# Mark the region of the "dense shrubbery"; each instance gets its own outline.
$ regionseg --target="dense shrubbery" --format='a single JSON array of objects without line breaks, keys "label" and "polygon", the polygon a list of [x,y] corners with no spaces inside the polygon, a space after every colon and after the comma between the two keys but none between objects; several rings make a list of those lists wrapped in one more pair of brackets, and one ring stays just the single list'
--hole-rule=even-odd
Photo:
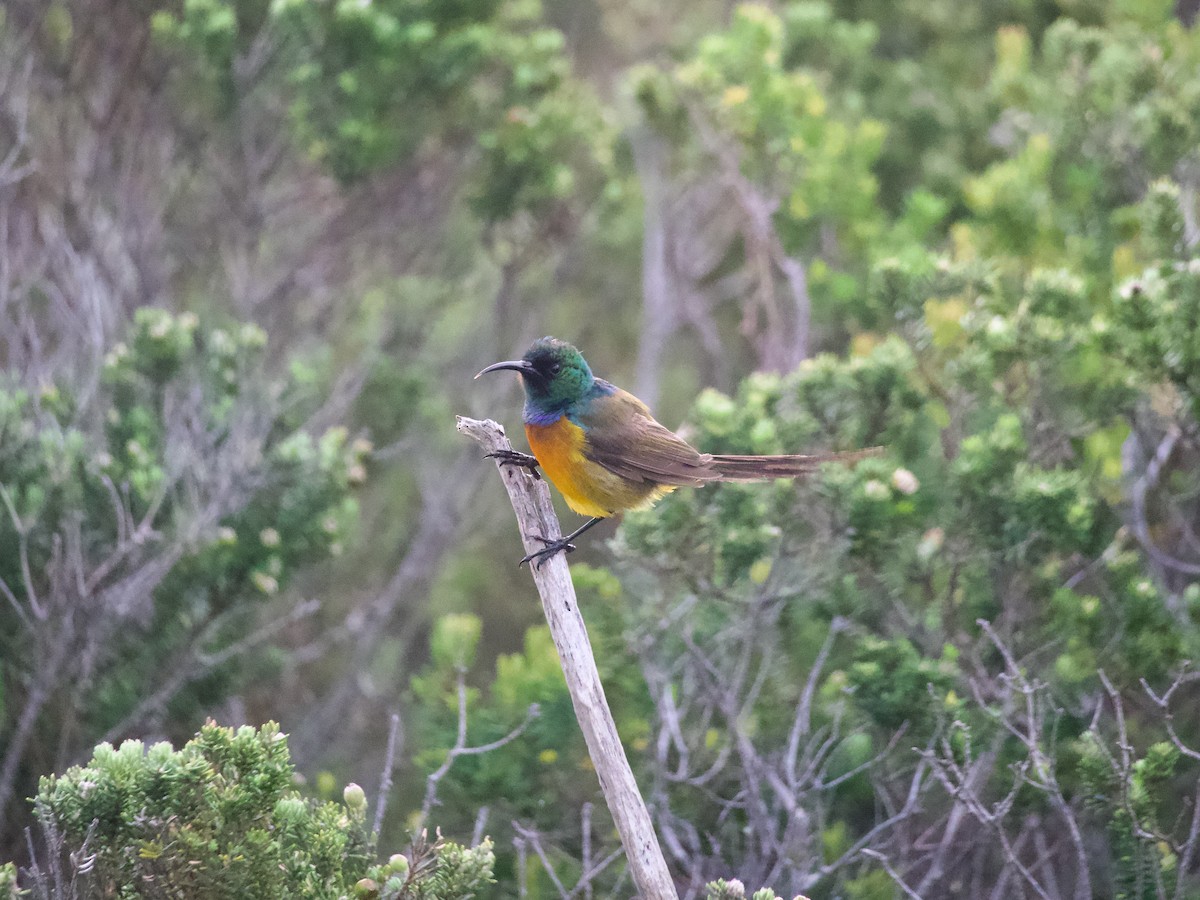
[{"label": "dense shrubbery", "polygon": [[[305,799],[297,792],[285,737],[272,722],[257,730],[247,726],[235,730],[210,723],[177,752],[166,742],[147,747],[140,741],[98,745],[89,763],[43,779],[34,802],[40,842],[24,880],[37,895],[75,898],[184,896],[290,898],[310,900],[354,897],[369,900],[470,900],[491,884],[494,856],[489,838],[470,849],[439,838],[431,844],[423,834],[412,843],[408,855],[392,854],[384,864],[373,864],[376,837],[368,830],[366,795],[357,784],[346,785],[342,803]],[[721,880],[706,886],[709,900],[737,900],[746,896],[741,882]],[[0,867],[0,892],[21,897],[12,863]],[[772,891],[755,892],[752,900],[778,900]]]},{"label": "dense shrubbery", "polygon": [[[1196,679],[1186,671],[1200,649],[1200,208],[1200,36],[1164,2],[809,0],[768,5],[579,3],[193,2],[164,6],[14,0],[1,28],[0,201],[0,339],[7,375],[0,389],[0,835],[17,856],[23,798],[52,770],[37,811],[54,841],[108,887],[186,865],[159,833],[187,817],[169,789],[145,799],[160,811],[84,809],[78,761],[99,739],[158,732],[181,741],[211,712],[283,719],[300,767],[374,776],[396,703],[404,745],[383,844],[433,818],[452,836],[495,835],[495,896],[623,895],[625,878],[550,643],[502,542],[486,538],[492,499],[470,450],[454,460],[448,421],[475,370],[549,331],[578,342],[600,374],[637,389],[703,450],[750,454],[881,445],[885,453],[853,468],[827,467],[808,482],[683,489],[625,521],[607,551],[572,566],[617,720],[684,894],[732,899],[763,889],[870,900],[901,895],[1164,898],[1198,891]],[[208,730],[190,748],[101,751],[92,766],[206,786],[176,850],[195,841],[205,872],[384,897],[436,895],[438,872],[482,877],[488,852],[442,846],[376,865],[361,819],[336,802],[328,771],[302,800],[269,733]],[[208,761],[236,744],[258,759],[261,784],[228,779]],[[355,501],[372,446],[349,435],[360,424],[380,445],[377,488]]]},{"label": "dense shrubbery", "polygon": [[447,900],[473,897],[491,878],[492,855],[488,841],[471,850],[438,840],[435,844],[417,843],[411,860],[397,853],[385,865],[372,865],[375,846],[366,822],[367,804],[361,787],[347,785],[343,804],[303,799],[293,786],[294,773],[284,736],[275,725],[234,730],[209,724],[177,752],[166,742],[147,747],[138,741],[99,745],[89,763],[43,779],[34,802],[44,847],[28,878],[35,890],[70,897],[149,897],[175,895],[214,897],[363,898]]},{"label": "dense shrubbery", "polygon": [[[980,109],[955,127],[1010,128],[982,160],[960,159],[958,179],[930,178],[891,213],[873,204],[878,149],[848,136],[866,126],[864,103],[894,135],[907,108],[879,108],[851,93],[873,83],[806,71],[814,58],[784,53],[818,34],[866,54],[880,33],[833,17],[823,4],[797,4],[781,16],[752,5],[678,69],[639,73],[638,99],[674,145],[680,172],[719,171],[751,219],[755,202],[773,209],[771,234],[741,233],[741,250],[777,269],[760,310],[791,288],[787,254],[813,255],[805,301],[855,313],[865,326],[850,357],[814,356],[788,376],[754,375],[732,397],[706,391],[688,416],[688,438],[710,452],[775,453],[806,447],[886,446],[887,454],[851,469],[830,467],[808,485],[730,486],[674,493],[649,512],[627,516],[614,547],[617,576],[575,567],[592,627],[609,660],[637,659],[642,678],[612,661],[608,680],[623,731],[640,756],[660,830],[695,891],[709,878],[735,871],[747,884],[858,897],[893,896],[898,878],[925,897],[983,879],[1011,890],[1140,897],[1195,889],[1190,801],[1200,732],[1170,716],[1194,697],[1184,670],[1198,650],[1195,526],[1196,395],[1193,188],[1170,177],[1190,179],[1194,36],[1163,16],[1096,29],[1060,20],[1041,33],[1036,53],[1026,27],[1001,28]],[[542,835],[556,834],[561,872],[581,877],[571,860],[586,830],[564,837],[550,814],[507,803],[502,792],[459,773],[470,797],[527,816]],[[583,761],[576,747],[570,757],[538,757],[567,777]],[[823,189],[821,153],[833,153],[840,166]],[[1171,120],[1185,143],[1162,155]],[[944,228],[948,244],[934,253],[920,245]],[[1130,102],[1109,102],[1118,81]],[[817,233],[837,252],[812,249]]]},{"label": "dense shrubbery", "polygon": [[475,207],[487,222],[501,222],[522,211],[546,216],[581,196],[581,180],[595,180],[608,150],[601,110],[588,88],[572,77],[561,32],[545,25],[540,3],[508,0],[431,4],[400,0],[371,2],[242,4],[216,0],[153,13],[153,33],[168,46],[179,44],[219,116],[235,113],[242,97],[238,66],[255,32],[272,35],[279,52],[269,65],[287,86],[290,124],[306,156],[348,185],[406,166],[414,160],[473,142],[483,152],[473,190]]},{"label": "dense shrubbery", "polygon": [[45,384],[37,394],[12,383],[0,390],[0,490],[6,513],[0,520],[0,578],[9,601],[0,610],[0,708],[10,711],[14,728],[0,753],[0,807],[30,792],[38,777],[83,750],[92,738],[169,720],[186,721],[252,671],[265,674],[275,664],[269,656],[240,656],[229,648],[257,649],[275,629],[313,611],[304,603],[262,633],[254,627],[261,609],[288,581],[299,564],[339,552],[343,532],[357,513],[352,489],[363,480],[367,443],[351,440],[343,427],[312,434],[303,421],[316,404],[297,381],[266,381],[261,363],[267,336],[256,326],[203,327],[194,316],[145,307],[137,312],[128,337],[106,355],[98,382],[79,393],[67,384]]}]

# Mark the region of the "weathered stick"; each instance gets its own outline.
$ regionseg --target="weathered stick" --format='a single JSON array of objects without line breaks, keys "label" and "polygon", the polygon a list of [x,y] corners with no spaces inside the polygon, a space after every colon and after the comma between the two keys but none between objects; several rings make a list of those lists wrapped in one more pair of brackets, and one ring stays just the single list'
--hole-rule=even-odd
[{"label": "weathered stick", "polygon": [[[632,773],[603,690],[583,618],[580,613],[565,554],[556,554],[541,565],[530,567],[560,659],[573,706],[604,795],[624,847],[633,879],[643,900],[677,900],[678,896],[656,837],[651,819]],[[499,466],[528,553],[543,548],[531,535],[559,538],[561,533],[545,481],[531,477],[525,470],[512,466]],[[478,420],[458,416],[457,430],[479,442],[488,453],[512,449],[500,424],[490,420]]]}]

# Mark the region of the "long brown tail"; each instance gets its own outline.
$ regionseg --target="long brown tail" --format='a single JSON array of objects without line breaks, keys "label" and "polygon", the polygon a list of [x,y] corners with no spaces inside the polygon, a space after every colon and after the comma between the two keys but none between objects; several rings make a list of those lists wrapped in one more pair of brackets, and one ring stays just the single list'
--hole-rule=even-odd
[{"label": "long brown tail", "polygon": [[795,478],[810,474],[822,464],[828,462],[852,464],[862,459],[878,455],[884,451],[880,446],[855,451],[807,455],[746,456],[713,455],[710,464],[717,474],[717,480],[735,482],[769,480],[779,478]]}]

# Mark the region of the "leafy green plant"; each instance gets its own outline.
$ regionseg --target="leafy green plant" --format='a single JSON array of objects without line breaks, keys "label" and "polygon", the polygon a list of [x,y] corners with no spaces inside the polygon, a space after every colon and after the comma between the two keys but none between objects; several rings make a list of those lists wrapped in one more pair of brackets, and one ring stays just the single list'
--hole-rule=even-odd
[{"label": "leafy green plant", "polygon": [[354,896],[374,900],[438,900],[461,897],[468,900],[491,882],[494,858],[490,839],[485,838],[477,847],[469,849],[440,839],[430,843],[423,834],[413,843],[411,858],[402,854],[393,854],[385,864],[371,867],[364,878],[354,885]]},{"label": "leafy green plant", "polygon": [[199,84],[208,85],[215,109],[229,114],[240,100],[237,68],[258,33],[278,34],[279,51],[270,72],[285,85],[290,102],[289,123],[306,154],[348,186],[447,150],[455,153],[472,144],[483,152],[473,193],[476,209],[487,222],[498,222],[522,212],[545,216],[569,203],[587,184],[594,193],[610,159],[609,136],[599,105],[587,86],[572,77],[561,31],[546,26],[540,2],[520,0],[430,4],[401,0],[245,4],[221,0],[207,0],[153,13],[153,32],[165,45],[188,50]]},{"label": "leafy green plant", "polygon": [[[740,880],[734,879],[727,881],[723,879],[708,883],[705,887],[705,900],[746,900],[747,896],[746,889]],[[750,900],[782,900],[775,892],[768,888],[763,888],[749,895]],[[807,898],[798,896],[792,900],[807,900]]]},{"label": "leafy green plant", "polygon": [[[0,114],[14,151],[2,155],[0,349],[13,371],[0,402],[0,662],[0,806],[6,845],[20,854],[19,798],[97,741],[151,729],[181,740],[232,693],[253,711],[304,693],[305,714],[292,731],[306,764],[349,767],[381,739],[397,701],[408,739],[390,829],[437,814],[458,835],[483,811],[497,831],[497,896],[622,891],[624,874],[545,631],[499,541],[489,541],[489,502],[445,423],[467,403],[516,415],[504,401],[465,386],[479,364],[511,353],[535,327],[582,343],[601,374],[636,390],[705,452],[771,453],[881,445],[884,453],[853,468],[827,467],[806,482],[679,489],[652,510],[626,517],[609,551],[583,547],[571,565],[620,732],[687,891],[741,897],[759,888],[862,900],[987,892],[1136,898],[1195,894],[1196,703],[1190,666],[1200,652],[1200,445],[1198,441],[1200,34],[1170,0],[797,0],[783,4],[662,3],[187,0],[169,3],[9,3],[1,34]],[[338,403],[362,384],[350,416],[388,447],[361,541],[351,525],[368,449],[337,428],[309,425],[331,383]],[[363,870],[360,892],[395,896],[423,864],[418,851]],[[315,608],[289,594],[316,584],[327,602],[319,640],[297,622]],[[271,638],[283,629],[305,648],[290,661]],[[138,308],[152,298],[200,316]],[[345,551],[343,562],[314,573],[307,565]],[[228,321],[251,313],[272,335]]]},{"label": "leafy green plant", "polygon": [[182,892],[194,896],[333,898],[348,896],[445,900],[471,897],[491,879],[492,856],[489,842],[470,850],[444,841],[418,842],[409,858],[397,854],[381,866],[372,866],[373,840],[367,828],[365,796],[357,785],[346,786],[343,803],[306,800],[292,786],[294,774],[285,737],[274,723],[232,730],[209,723],[178,751],[165,742],[148,747],[137,741],[99,745],[89,763],[43,779],[33,803],[52,858],[36,859],[28,880],[32,887],[70,890],[71,897],[154,897]]},{"label": "leafy green plant", "polygon": [[[5,511],[0,517],[0,581],[9,600],[0,610],[0,684],[4,685],[0,722],[11,738],[1,751],[0,808],[31,787],[75,743],[157,722],[170,733],[190,732],[199,708],[223,696],[247,672],[269,666],[270,657],[239,652],[259,647],[279,625],[258,633],[255,620],[302,564],[340,553],[342,539],[356,517],[355,487],[363,481],[369,444],[334,426],[314,435],[304,428],[303,417],[313,406],[302,385],[265,377],[266,334],[256,326],[206,327],[192,314],[145,308],[137,312],[126,340],[109,350],[96,391],[81,401],[67,385],[49,384],[36,393],[10,383],[0,386],[0,491]],[[313,604],[299,604],[282,621],[313,613]]]}]

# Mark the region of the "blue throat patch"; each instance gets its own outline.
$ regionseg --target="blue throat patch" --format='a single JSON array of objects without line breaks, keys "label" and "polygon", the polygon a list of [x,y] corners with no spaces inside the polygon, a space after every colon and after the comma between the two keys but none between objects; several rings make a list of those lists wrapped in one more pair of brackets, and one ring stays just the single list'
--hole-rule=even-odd
[{"label": "blue throat patch", "polygon": [[544,426],[553,424],[559,420],[564,414],[562,410],[554,410],[548,411],[540,410],[526,403],[523,410],[523,422],[528,425]]}]

